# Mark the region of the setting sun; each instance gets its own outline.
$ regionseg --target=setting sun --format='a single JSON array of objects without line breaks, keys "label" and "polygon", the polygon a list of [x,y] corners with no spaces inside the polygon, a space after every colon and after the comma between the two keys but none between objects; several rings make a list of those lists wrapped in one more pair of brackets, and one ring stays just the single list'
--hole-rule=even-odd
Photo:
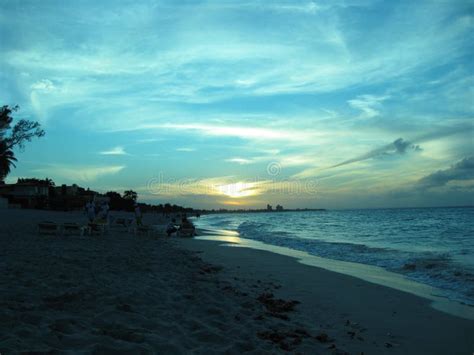
[{"label": "setting sun", "polygon": [[217,186],[216,188],[220,193],[233,198],[240,198],[258,195],[261,193],[257,182],[245,183],[247,182],[238,182],[236,183]]}]

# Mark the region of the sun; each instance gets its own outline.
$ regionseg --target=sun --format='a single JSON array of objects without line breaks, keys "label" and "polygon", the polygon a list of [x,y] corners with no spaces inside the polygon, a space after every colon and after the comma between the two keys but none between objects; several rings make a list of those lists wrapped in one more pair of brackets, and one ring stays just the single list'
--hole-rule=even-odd
[{"label": "sun", "polygon": [[260,190],[258,188],[258,184],[255,182],[248,183],[244,182],[238,182],[236,183],[216,186],[217,191],[220,193],[232,198],[241,198],[245,197],[254,196],[260,194]]}]

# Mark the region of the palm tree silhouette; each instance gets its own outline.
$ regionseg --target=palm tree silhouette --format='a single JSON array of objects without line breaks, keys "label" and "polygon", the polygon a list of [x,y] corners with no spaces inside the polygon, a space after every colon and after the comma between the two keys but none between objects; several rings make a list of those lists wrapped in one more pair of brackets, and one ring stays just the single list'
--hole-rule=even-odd
[{"label": "palm tree silhouette", "polygon": [[12,114],[20,108],[17,106],[11,106],[5,105],[0,108],[0,181],[3,181],[10,172],[12,167],[16,167],[14,162],[18,161],[17,160],[14,155],[13,148],[18,147],[22,150],[24,147],[24,143],[29,142],[35,137],[43,137],[45,133],[41,127],[40,123],[21,119],[12,127],[13,118]]},{"label": "palm tree silhouette", "polygon": [[12,150],[8,149],[7,145],[4,141],[0,141],[0,181],[3,181],[8,174],[9,174],[11,170],[11,166],[16,167],[15,163],[17,161]]}]

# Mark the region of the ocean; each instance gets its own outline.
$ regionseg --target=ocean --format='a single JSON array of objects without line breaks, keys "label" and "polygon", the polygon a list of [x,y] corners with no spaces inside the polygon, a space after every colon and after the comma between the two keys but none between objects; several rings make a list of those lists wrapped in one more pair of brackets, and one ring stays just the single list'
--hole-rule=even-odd
[{"label": "ocean", "polygon": [[212,231],[221,230],[237,232],[241,238],[259,241],[269,245],[288,248],[324,258],[377,266],[394,273],[402,274],[407,278],[436,288],[440,292],[440,296],[474,306],[474,207],[461,208],[444,208],[369,209],[292,212],[233,213],[205,215],[195,221],[199,228]]}]

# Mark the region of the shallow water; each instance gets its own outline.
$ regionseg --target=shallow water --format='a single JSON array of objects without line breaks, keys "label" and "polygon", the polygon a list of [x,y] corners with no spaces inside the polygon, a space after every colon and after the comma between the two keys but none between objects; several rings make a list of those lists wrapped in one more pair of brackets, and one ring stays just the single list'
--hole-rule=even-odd
[{"label": "shallow water", "polygon": [[474,306],[474,208],[420,208],[418,209],[386,209],[267,213],[221,214],[203,216],[196,222],[199,228],[234,230],[238,232],[240,236],[268,244],[302,251],[321,257],[378,266],[390,271],[401,274],[411,279],[437,288],[442,296]]}]

